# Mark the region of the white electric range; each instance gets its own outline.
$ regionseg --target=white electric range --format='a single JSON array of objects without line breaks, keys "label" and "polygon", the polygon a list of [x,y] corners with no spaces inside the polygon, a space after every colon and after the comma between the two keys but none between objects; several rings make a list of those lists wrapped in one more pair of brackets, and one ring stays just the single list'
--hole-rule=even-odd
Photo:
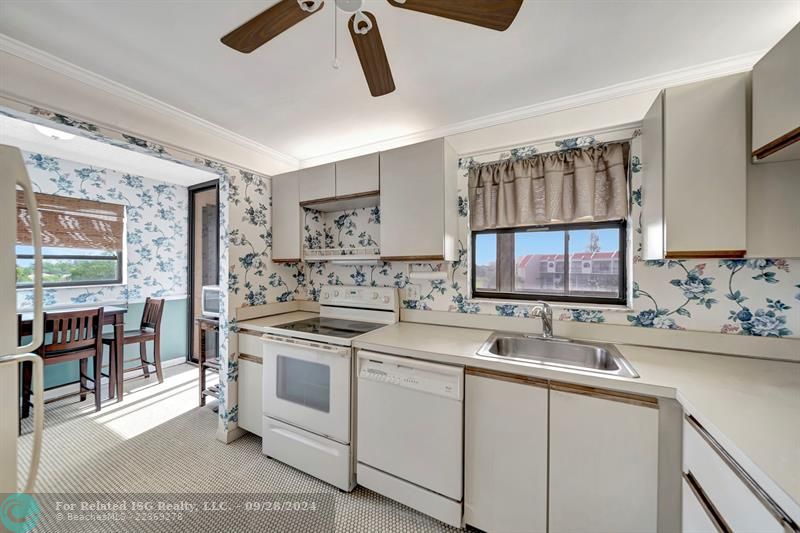
[{"label": "white electric range", "polygon": [[262,450],[264,454],[290,465],[346,491],[355,487],[355,471],[352,448],[353,440],[352,412],[354,391],[352,341],[360,335],[399,321],[399,303],[396,289],[382,287],[326,286],[321,289],[319,317],[267,327],[263,336],[263,419]]}]

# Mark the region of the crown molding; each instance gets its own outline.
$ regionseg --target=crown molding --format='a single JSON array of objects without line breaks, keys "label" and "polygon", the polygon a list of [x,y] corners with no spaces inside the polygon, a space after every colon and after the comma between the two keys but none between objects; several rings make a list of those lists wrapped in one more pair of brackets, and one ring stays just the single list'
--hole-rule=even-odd
[{"label": "crown molding", "polygon": [[301,160],[301,168],[319,165],[330,162],[425,141],[437,138],[450,136],[502,124],[611,100],[623,97],[752,70],[753,65],[767,52],[762,50],[671,71],[547,101],[517,108],[411,134]]},{"label": "crown molding", "polygon": [[0,50],[85,84],[179,121],[192,128],[199,129],[246,149],[258,153],[296,168],[300,166],[300,161],[296,158],[255,141],[225,128],[119,83],[19,41],[0,32]]}]

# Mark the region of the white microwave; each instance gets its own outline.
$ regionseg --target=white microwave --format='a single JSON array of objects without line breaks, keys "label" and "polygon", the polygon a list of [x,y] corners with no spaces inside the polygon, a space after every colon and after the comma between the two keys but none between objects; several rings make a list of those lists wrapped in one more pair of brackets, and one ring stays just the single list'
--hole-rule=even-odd
[{"label": "white microwave", "polygon": [[207,285],[202,287],[201,302],[201,312],[203,316],[210,317],[219,317],[220,313],[220,297],[221,299],[220,288],[218,285]]}]

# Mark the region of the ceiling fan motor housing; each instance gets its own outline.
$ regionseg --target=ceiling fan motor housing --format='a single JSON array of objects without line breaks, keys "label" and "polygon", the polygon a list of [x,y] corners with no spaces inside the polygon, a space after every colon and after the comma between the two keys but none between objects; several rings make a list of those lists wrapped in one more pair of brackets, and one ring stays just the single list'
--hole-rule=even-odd
[{"label": "ceiling fan motor housing", "polygon": [[335,0],[336,6],[341,10],[345,12],[352,13],[357,12],[361,10],[363,5],[363,0]]}]

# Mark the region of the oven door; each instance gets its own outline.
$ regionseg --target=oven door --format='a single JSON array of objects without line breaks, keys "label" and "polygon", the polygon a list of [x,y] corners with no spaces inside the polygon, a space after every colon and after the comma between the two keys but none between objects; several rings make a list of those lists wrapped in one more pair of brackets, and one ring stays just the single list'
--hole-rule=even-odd
[{"label": "oven door", "polygon": [[344,444],[350,444],[351,387],[351,348],[329,345],[306,340],[273,336],[268,334],[263,336],[263,408],[265,415],[330,438]]}]

